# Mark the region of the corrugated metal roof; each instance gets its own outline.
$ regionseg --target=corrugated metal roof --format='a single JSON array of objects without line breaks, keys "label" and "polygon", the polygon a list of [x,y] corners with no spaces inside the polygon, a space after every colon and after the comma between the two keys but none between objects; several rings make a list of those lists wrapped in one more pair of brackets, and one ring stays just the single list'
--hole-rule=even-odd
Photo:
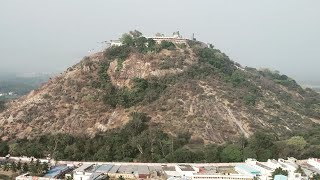
[{"label": "corrugated metal roof", "polygon": [[258,162],[257,161],[256,165],[268,170],[271,171],[274,169],[262,163]]},{"label": "corrugated metal roof", "polygon": [[131,174],[137,171],[138,170],[138,166],[130,165],[122,165],[124,166],[120,166],[120,168],[118,170],[119,173],[122,173]]},{"label": "corrugated metal roof", "polygon": [[109,171],[108,173],[117,173],[117,172],[120,167],[119,165],[114,165]]},{"label": "corrugated metal roof", "polygon": [[175,167],[173,166],[164,166],[162,167],[163,171],[176,171]]},{"label": "corrugated metal roof", "polygon": [[189,165],[179,165],[178,167],[183,171],[195,171],[193,167]]},{"label": "corrugated metal roof", "polygon": [[160,166],[148,166],[150,171],[162,171],[162,167]]},{"label": "corrugated metal roof", "polygon": [[148,166],[144,165],[140,165],[142,166],[138,166],[138,174],[150,174],[150,170],[149,170]]},{"label": "corrugated metal roof", "polygon": [[103,164],[105,165],[101,165],[96,168],[96,172],[107,173],[111,170],[109,169],[112,169],[113,165],[109,164]]},{"label": "corrugated metal roof", "polygon": [[96,173],[92,173],[90,177],[89,178],[89,179],[94,180],[98,178],[102,173],[100,173],[94,172]]},{"label": "corrugated metal roof", "polygon": [[49,177],[53,178],[57,176],[61,173],[66,171],[70,168],[67,166],[57,166],[53,168],[48,171],[45,175],[45,177]]},{"label": "corrugated metal roof", "polygon": [[92,164],[84,164],[78,168],[73,171],[78,172],[82,172],[88,169],[89,168],[90,168],[94,165]]}]

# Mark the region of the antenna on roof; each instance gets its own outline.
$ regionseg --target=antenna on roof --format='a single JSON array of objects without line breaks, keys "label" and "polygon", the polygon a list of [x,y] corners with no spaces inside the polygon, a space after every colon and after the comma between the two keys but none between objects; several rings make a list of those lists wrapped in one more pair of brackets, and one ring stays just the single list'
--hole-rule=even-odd
[{"label": "antenna on roof", "polygon": [[197,41],[196,40],[194,33],[192,33],[191,40]]}]

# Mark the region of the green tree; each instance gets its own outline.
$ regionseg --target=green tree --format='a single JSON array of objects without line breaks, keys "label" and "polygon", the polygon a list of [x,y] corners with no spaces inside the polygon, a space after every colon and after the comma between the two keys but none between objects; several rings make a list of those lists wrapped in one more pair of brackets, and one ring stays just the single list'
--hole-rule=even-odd
[{"label": "green tree", "polygon": [[41,163],[39,159],[37,159],[35,165],[37,167],[39,167]]},{"label": "green tree", "polygon": [[299,165],[295,172],[295,173],[299,173],[303,176],[307,176],[306,175],[301,166]]},{"label": "green tree", "polygon": [[146,53],[148,51],[147,44],[148,41],[147,38],[143,37],[140,37],[135,40],[135,45],[139,52],[142,53]]},{"label": "green tree", "polygon": [[174,162],[181,163],[194,162],[195,158],[195,153],[189,150],[190,149],[183,148],[179,148],[181,149],[178,149],[172,153],[169,154],[166,158],[168,162]]},{"label": "green tree", "polygon": [[224,162],[238,162],[242,161],[242,154],[239,146],[238,146],[234,144],[230,144],[226,146],[222,151],[220,155],[221,161]]},{"label": "green tree", "polygon": [[46,163],[45,161],[42,165],[42,170],[43,172],[47,172],[49,168],[47,161]]},{"label": "green tree", "polygon": [[240,86],[244,81],[245,83],[245,78],[243,73],[239,70],[237,70],[233,72],[230,79],[234,87],[235,86]]},{"label": "green tree", "polygon": [[8,154],[9,154],[9,147],[6,142],[1,142],[0,145],[0,156],[4,157],[5,156]]},{"label": "green tree", "polygon": [[273,157],[273,154],[275,154],[276,147],[274,143],[276,141],[275,137],[269,134],[267,134],[263,132],[256,132],[249,140],[249,147],[254,151],[258,161],[266,161],[271,158],[276,158],[278,157]]},{"label": "green tree", "polygon": [[125,33],[125,35],[124,33],[120,39],[120,41],[121,41],[123,45],[129,46],[133,46],[134,44],[134,40],[132,36],[133,35],[131,35],[127,33]]},{"label": "green tree", "polygon": [[156,45],[157,45],[155,41],[151,38],[148,38],[147,41],[147,45],[148,43],[147,48],[148,46],[148,51],[152,52],[156,51]]},{"label": "green tree", "polygon": [[5,102],[5,101],[0,100],[0,112],[4,111],[6,109]]},{"label": "green tree", "polygon": [[315,174],[309,179],[314,180],[320,180],[320,174]]},{"label": "green tree", "polygon": [[18,161],[17,166],[17,170],[20,170],[18,171],[22,170],[22,166],[21,161]]},{"label": "green tree", "polygon": [[176,48],[175,44],[171,42],[167,41],[161,41],[160,45],[161,49],[165,49],[172,50]]},{"label": "green tree", "polygon": [[29,165],[29,169],[32,175],[38,175],[38,168],[34,163],[30,163]]},{"label": "green tree", "polygon": [[140,38],[138,37],[142,37],[143,34],[139,31],[137,30],[132,30],[134,31],[130,31],[129,34],[135,39]]},{"label": "green tree", "polygon": [[253,158],[256,159],[257,157],[257,156],[254,150],[249,147],[245,147],[243,150],[243,160],[245,160],[249,158]]},{"label": "green tree", "polygon": [[276,168],[274,172],[272,173],[272,177],[274,180],[275,175],[281,175],[288,176],[288,171],[284,170],[283,169],[279,167],[280,168]]},{"label": "green tree", "polygon": [[300,151],[305,148],[305,147],[307,144],[306,140],[301,136],[295,136],[291,137],[288,141],[287,139],[287,145],[291,146],[292,147],[293,147],[299,151]]},{"label": "green tree", "polygon": [[17,170],[17,164],[14,162],[12,162],[11,165],[11,170],[14,172],[18,171]]},{"label": "green tree", "polygon": [[247,94],[243,99],[246,105],[254,106],[256,103],[256,101],[257,97],[255,95],[251,94]]},{"label": "green tree", "polygon": [[9,171],[10,167],[9,169],[9,164],[7,163],[5,163],[3,170],[5,171]]},{"label": "green tree", "polygon": [[27,163],[24,163],[22,168],[23,172],[28,172],[29,171],[29,167]]},{"label": "green tree", "polygon": [[205,148],[204,153],[205,151],[205,161],[208,163],[219,162],[219,151],[218,146],[217,146],[213,144],[209,145],[208,144]]}]

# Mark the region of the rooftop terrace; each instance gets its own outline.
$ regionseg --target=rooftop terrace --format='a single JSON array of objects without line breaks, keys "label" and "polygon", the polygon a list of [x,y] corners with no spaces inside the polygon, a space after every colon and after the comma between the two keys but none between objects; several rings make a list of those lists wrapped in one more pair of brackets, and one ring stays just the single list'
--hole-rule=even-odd
[{"label": "rooftop terrace", "polygon": [[236,167],[245,171],[251,174],[255,175],[259,175],[262,173],[260,171],[255,169],[255,168],[248,166],[244,164],[239,164],[237,165],[236,166]]}]

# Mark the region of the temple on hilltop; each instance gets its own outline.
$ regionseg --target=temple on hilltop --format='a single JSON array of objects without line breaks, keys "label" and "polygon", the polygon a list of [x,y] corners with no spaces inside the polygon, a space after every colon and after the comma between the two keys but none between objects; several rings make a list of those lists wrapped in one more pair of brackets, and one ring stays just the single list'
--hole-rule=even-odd
[{"label": "temple on hilltop", "polygon": [[[172,36],[165,36],[164,34],[158,33],[155,36],[151,37],[145,37],[149,39],[150,38],[154,40],[156,42],[160,44],[162,41],[166,41],[175,43],[180,44],[186,44],[188,40],[189,40],[191,39],[184,38],[180,35],[179,31],[175,31],[177,32],[173,32]],[[122,44],[120,40],[111,40],[110,43],[111,46],[121,46]],[[191,40],[194,40],[194,36],[193,38]]]},{"label": "temple on hilltop", "polygon": [[164,36],[163,33],[160,37],[157,33],[155,37],[148,37],[146,38],[150,38],[152,39],[158,43],[162,43],[160,42],[165,41],[181,44],[186,44],[189,39],[183,38],[182,37],[179,32],[180,31],[174,32],[172,36]]}]

